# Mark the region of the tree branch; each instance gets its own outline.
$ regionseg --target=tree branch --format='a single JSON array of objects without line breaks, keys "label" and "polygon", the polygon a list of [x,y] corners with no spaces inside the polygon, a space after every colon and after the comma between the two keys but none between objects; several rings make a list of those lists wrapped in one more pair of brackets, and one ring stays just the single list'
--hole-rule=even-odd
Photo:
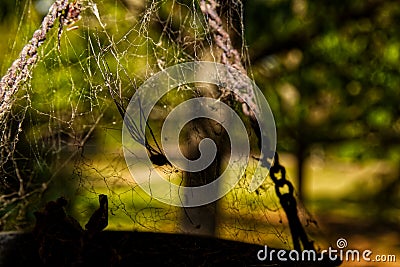
[{"label": "tree branch", "polygon": [[[222,49],[221,59],[221,63],[233,68],[247,76],[247,73],[241,61],[241,55],[233,46],[229,35],[223,26],[222,20],[216,10],[218,5],[215,0],[200,0],[200,7],[202,12],[205,16],[212,33],[215,42],[218,48]],[[222,94],[220,98],[225,99],[232,95],[234,99],[241,104],[243,113],[249,118],[252,127],[258,139],[258,147],[262,150],[261,140],[262,142],[262,136],[260,126],[256,116],[261,117],[260,111],[256,100],[256,96],[253,89],[253,85],[246,79],[231,72],[231,76],[232,80],[226,82],[230,85],[225,88],[219,88]],[[264,156],[266,151],[261,151],[262,153],[260,161],[265,165],[269,164]],[[243,90],[238,90],[239,88]]]},{"label": "tree branch", "polygon": [[38,49],[43,43],[46,40],[47,34],[54,25],[57,19],[64,18],[65,22],[69,20],[68,16],[76,14],[69,13],[68,11],[73,4],[68,3],[68,0],[57,0],[50,8],[48,13],[43,20],[40,28],[34,32],[33,36],[29,42],[24,46],[19,56],[12,64],[0,81],[0,122],[4,122],[2,121],[11,108],[15,99],[15,96],[19,89],[21,83],[27,80],[29,76],[31,68],[35,67],[38,57]]}]

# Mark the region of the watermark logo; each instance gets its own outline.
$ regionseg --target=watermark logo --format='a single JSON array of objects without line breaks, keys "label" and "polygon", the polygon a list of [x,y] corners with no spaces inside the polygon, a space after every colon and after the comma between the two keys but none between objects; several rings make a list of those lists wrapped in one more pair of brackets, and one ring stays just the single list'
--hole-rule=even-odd
[{"label": "watermark logo", "polygon": [[336,243],[337,250],[331,247],[318,253],[313,250],[305,250],[301,251],[293,250],[280,250],[270,249],[266,246],[262,249],[257,252],[257,256],[258,260],[263,261],[269,261],[273,262],[278,261],[287,262],[285,261],[300,262],[320,262],[328,260],[332,261],[351,262],[358,262],[362,261],[369,262],[396,262],[396,256],[391,254],[386,255],[378,254],[374,255],[372,251],[368,249],[364,250],[350,249],[346,249],[348,245],[347,240],[343,238],[339,238]]},{"label": "watermark logo", "polygon": [[[252,94],[252,101],[256,99],[257,112],[254,112],[261,131],[261,152],[269,154],[262,156],[272,159],[275,153],[276,137],[275,122],[270,108],[262,93],[253,81],[248,77],[232,67],[212,62],[189,62],[170,67],[154,75],[142,84],[130,101],[125,114],[122,137],[124,156],[131,174],[138,185],[153,198],[170,205],[186,207],[192,207],[201,206],[215,201],[227,194],[237,183],[242,177],[249,163],[250,155],[249,137],[245,125],[236,112],[229,106],[213,98],[203,97],[192,98],[179,104],[169,113],[162,126],[161,137],[162,153],[174,168],[188,172],[198,172],[208,167],[214,160],[217,153],[214,141],[205,137],[199,144],[200,157],[195,160],[185,158],[181,151],[179,143],[179,135],[184,126],[190,121],[199,118],[207,118],[216,121],[225,129],[229,136],[231,145],[229,161],[222,174],[214,181],[202,186],[190,187],[175,184],[164,178],[162,174],[155,169],[146,147],[146,140],[139,141],[132,138],[132,132],[144,135],[150,114],[156,104],[165,94],[183,85],[199,83],[211,84],[227,88],[236,94],[251,108],[249,101],[249,90]],[[248,190],[254,191],[262,184],[268,173],[269,168],[262,165],[261,160],[252,172],[253,176]]]},{"label": "watermark logo", "polygon": [[347,240],[343,238],[339,238],[336,243],[337,248],[341,249],[346,248],[348,244],[347,245]]}]

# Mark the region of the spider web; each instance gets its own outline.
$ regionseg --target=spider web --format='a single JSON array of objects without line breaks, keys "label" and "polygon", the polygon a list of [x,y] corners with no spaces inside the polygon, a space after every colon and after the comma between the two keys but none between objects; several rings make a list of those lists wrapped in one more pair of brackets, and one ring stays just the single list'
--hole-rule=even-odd
[{"label": "spider web", "polygon": [[[4,230],[25,229],[32,219],[32,211],[41,206],[46,199],[53,199],[62,195],[70,199],[69,211],[84,225],[97,205],[97,194],[107,194],[109,198],[109,230],[132,230],[162,232],[184,232],[181,221],[186,215],[184,209],[163,204],[144,193],[131,177],[125,162],[121,142],[122,119],[115,104],[115,97],[125,108],[140,85],[154,74],[176,64],[198,60],[220,62],[221,53],[216,44],[207,21],[200,9],[198,1],[169,0],[161,1],[82,1],[82,19],[73,25],[80,28],[62,32],[59,52],[57,48],[57,30],[51,30],[39,51],[39,59],[28,78],[22,82],[9,113],[2,121],[1,145],[2,149],[1,168],[1,191],[0,206],[1,224]],[[250,169],[230,193],[218,201],[215,235],[224,238],[277,247],[292,248],[288,223],[284,212],[274,191],[274,185],[269,178],[253,193],[248,192],[251,167],[258,163],[250,159]],[[8,58],[5,62],[12,60],[40,22],[51,1],[17,1],[16,6],[22,15],[16,22],[17,31],[8,49]],[[237,47],[248,73],[252,73],[244,41],[243,6],[242,1],[229,1],[218,7],[218,14],[223,20],[223,26]],[[159,139],[162,122],[171,110],[182,101],[198,96],[199,92],[193,85],[185,85],[158,101],[148,121],[155,133],[155,140],[149,139],[153,147]],[[320,239],[320,232],[305,209],[301,209],[299,213],[312,240]],[[182,181],[182,173],[173,170],[167,166],[155,166],[154,171],[162,172],[166,180]],[[241,112],[239,105],[232,100],[231,104],[245,121],[246,117]],[[2,68],[3,74],[9,64],[4,64]]]}]

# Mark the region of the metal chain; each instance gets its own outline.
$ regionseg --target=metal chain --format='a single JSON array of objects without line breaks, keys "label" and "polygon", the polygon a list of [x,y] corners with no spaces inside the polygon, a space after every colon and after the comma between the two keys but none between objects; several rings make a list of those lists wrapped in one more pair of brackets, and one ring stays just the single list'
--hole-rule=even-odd
[{"label": "metal chain", "polygon": [[[270,170],[270,176],[273,181],[275,185],[275,191],[286,214],[289,224],[290,230],[292,237],[294,249],[301,252],[301,248],[309,250],[315,250],[313,242],[309,240],[305,231],[302,225],[298,216],[297,203],[294,197],[294,188],[291,182],[286,179],[286,169],[279,162],[279,157],[277,152],[274,159],[274,163]],[[282,194],[281,191],[285,186],[288,188],[288,192]],[[280,172],[280,178],[276,177]],[[300,242],[303,246],[301,247]]]}]

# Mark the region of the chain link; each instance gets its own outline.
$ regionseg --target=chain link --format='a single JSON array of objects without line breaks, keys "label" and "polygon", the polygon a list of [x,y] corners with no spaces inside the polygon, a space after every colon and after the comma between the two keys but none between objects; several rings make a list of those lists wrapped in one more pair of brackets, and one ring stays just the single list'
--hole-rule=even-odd
[{"label": "chain link", "polygon": [[[275,192],[279,199],[280,203],[286,214],[289,224],[290,230],[292,237],[294,249],[301,252],[301,248],[308,250],[315,250],[313,242],[309,240],[305,231],[302,225],[298,216],[297,204],[296,200],[294,196],[294,188],[291,182],[286,179],[286,170],[284,166],[280,165],[278,153],[275,153],[274,163],[270,170],[270,176],[273,181],[275,185]],[[288,192],[282,193],[280,192],[286,185],[288,189]],[[280,173],[280,178],[276,177]]]}]

